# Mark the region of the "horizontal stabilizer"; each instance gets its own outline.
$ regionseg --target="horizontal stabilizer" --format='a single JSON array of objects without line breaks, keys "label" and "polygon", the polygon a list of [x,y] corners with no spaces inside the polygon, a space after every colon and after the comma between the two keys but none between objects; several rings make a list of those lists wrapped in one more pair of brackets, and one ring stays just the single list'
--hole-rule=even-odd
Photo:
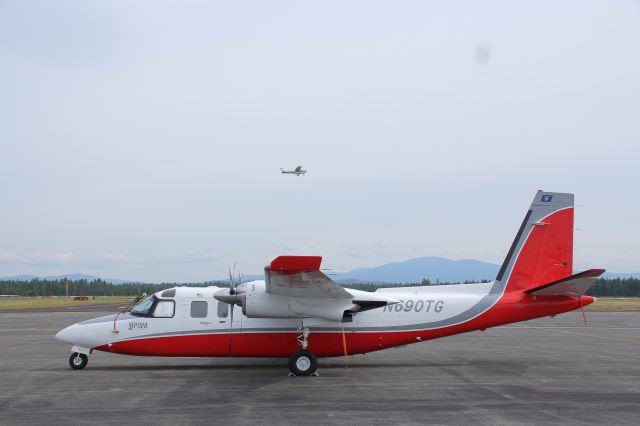
[{"label": "horizontal stabilizer", "polygon": [[560,295],[571,296],[580,296],[585,294],[586,292],[605,271],[604,269],[591,269],[556,281],[537,287],[525,291],[525,293],[538,296],[556,296]]}]

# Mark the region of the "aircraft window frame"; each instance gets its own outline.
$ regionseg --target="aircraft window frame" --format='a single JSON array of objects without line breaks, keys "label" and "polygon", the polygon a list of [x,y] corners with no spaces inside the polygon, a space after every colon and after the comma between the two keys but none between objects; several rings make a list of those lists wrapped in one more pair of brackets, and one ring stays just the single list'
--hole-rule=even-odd
[{"label": "aircraft window frame", "polygon": [[[190,317],[192,318],[196,318],[200,319],[203,318],[207,318],[208,314],[208,305],[209,307],[208,301],[204,300],[193,300],[190,304]],[[202,303],[204,303],[204,312],[201,311],[195,312],[199,315],[194,315],[194,308],[194,304],[196,304],[195,306],[202,306]],[[204,315],[201,314],[204,313]],[[202,308],[197,308],[200,309]]]},{"label": "aircraft window frame", "polygon": [[[159,299],[156,298],[156,302],[151,316],[154,318],[173,318],[175,315],[175,301],[171,300]],[[160,305],[162,303],[168,303],[172,304],[171,316],[162,315],[164,316],[157,316],[156,314],[156,310]]]},{"label": "aircraft window frame", "polygon": [[171,298],[175,297],[176,293],[176,289],[174,288],[172,289],[168,289],[162,292],[161,296],[164,297],[171,297]]},{"label": "aircraft window frame", "polygon": [[218,302],[217,310],[217,314],[218,318],[228,318],[229,314],[229,304],[224,302]]}]

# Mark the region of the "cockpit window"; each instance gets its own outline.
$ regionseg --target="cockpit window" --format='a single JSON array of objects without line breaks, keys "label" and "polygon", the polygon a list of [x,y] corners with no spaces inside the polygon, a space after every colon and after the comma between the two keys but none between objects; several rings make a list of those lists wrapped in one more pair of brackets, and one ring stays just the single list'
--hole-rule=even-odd
[{"label": "cockpit window", "polygon": [[130,313],[133,315],[142,316],[148,316],[153,306],[156,298],[152,295],[147,298],[132,309]]},{"label": "cockpit window", "polygon": [[163,297],[175,297],[176,291],[175,287],[174,289],[165,290],[161,295]]}]

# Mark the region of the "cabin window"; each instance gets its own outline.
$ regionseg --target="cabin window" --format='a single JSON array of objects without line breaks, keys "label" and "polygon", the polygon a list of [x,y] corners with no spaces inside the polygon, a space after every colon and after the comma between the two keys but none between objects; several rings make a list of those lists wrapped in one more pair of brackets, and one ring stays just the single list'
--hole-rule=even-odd
[{"label": "cabin window", "polygon": [[229,305],[226,303],[222,302],[218,302],[217,311],[217,316],[221,318],[226,318],[228,317],[229,309]]},{"label": "cabin window", "polygon": [[207,317],[208,305],[207,301],[192,301],[191,304],[191,317],[194,318],[203,318]]},{"label": "cabin window", "polygon": [[174,316],[175,307],[175,303],[172,301],[159,300],[154,311],[153,316],[159,318],[170,318]]}]

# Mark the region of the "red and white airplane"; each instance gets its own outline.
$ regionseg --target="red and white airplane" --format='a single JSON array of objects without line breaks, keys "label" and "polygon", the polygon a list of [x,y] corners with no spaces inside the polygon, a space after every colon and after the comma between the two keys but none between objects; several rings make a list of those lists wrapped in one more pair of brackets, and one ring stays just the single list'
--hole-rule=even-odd
[{"label": "red and white airplane", "polygon": [[574,198],[571,194],[538,191],[525,217],[495,280],[489,283],[383,288],[371,293],[341,287],[320,271],[321,256],[279,256],[265,268],[265,279],[236,285],[232,282],[229,289],[216,287],[199,288],[179,287],[157,292],[128,312],[101,317],[71,325],[58,333],[55,338],[72,345],[69,363],[73,369],[85,368],[90,353],[96,350],[121,354],[152,356],[234,357],[288,357],[291,374],[310,375],[317,371],[317,358],[360,354],[433,339],[571,311],[593,303],[595,299],[584,293],[605,270],[593,269],[572,275]]}]

